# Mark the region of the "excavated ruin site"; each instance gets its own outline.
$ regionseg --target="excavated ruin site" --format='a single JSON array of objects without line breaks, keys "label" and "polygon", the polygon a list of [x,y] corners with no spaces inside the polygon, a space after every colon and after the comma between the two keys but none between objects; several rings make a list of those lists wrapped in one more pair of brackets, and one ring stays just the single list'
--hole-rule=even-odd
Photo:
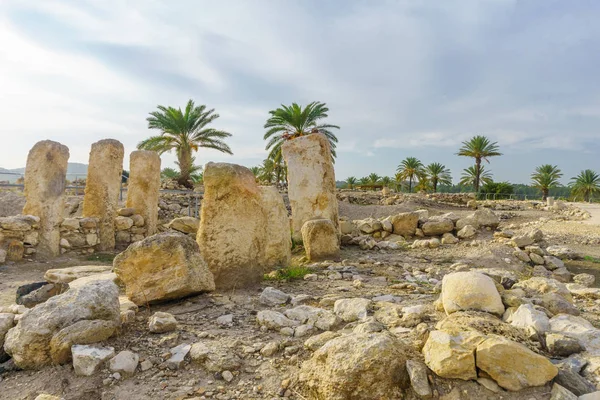
[{"label": "excavated ruin site", "polygon": [[0,322],[0,398],[5,399],[127,399],[313,399],[317,400],[422,399],[600,399],[600,206],[552,201],[478,201],[470,194],[399,194],[388,191],[337,190],[328,142],[318,133],[284,143],[283,153],[288,169],[288,189],[284,194],[273,186],[259,186],[249,169],[233,164],[209,163],[205,166],[200,218],[187,217],[188,199],[160,193],[160,158],[152,151],[133,151],[126,199],[118,199],[125,148],[117,140],[103,140],[92,145],[85,194],[76,196],[64,189],[69,149],[51,140],[35,144],[27,160],[24,191],[0,191]]}]

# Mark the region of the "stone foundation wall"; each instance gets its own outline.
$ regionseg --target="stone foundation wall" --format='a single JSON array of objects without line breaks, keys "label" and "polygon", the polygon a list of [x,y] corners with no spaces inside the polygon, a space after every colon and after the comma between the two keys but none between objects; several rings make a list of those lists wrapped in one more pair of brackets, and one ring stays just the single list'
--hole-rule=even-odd
[{"label": "stone foundation wall", "polygon": [[36,252],[36,247],[39,242],[40,221],[39,217],[28,215],[13,216],[0,218],[0,263],[7,261],[18,261],[24,258],[32,257]]},{"label": "stone foundation wall", "polygon": [[99,219],[92,217],[77,217],[73,218],[65,218],[60,226],[60,242],[61,254],[69,252],[75,252],[81,254],[90,254],[95,252],[100,242],[99,235]]},{"label": "stone foundation wall", "polygon": [[115,219],[115,239],[117,248],[121,249],[125,248],[130,244],[144,239],[147,235],[147,231],[146,222],[141,214],[136,214],[136,210],[132,208],[123,208],[118,210],[118,215]]}]

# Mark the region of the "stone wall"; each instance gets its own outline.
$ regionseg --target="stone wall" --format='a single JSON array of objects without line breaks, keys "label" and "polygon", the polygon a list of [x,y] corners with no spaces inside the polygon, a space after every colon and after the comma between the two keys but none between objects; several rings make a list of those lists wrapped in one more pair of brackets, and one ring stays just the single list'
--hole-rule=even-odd
[{"label": "stone wall", "polygon": [[61,254],[69,252],[75,252],[79,254],[90,254],[96,252],[96,247],[100,244],[99,233],[99,222],[98,218],[92,217],[76,217],[74,218],[68,218],[64,219],[60,226],[60,242]]},{"label": "stone wall", "polygon": [[33,256],[36,252],[36,247],[39,242],[40,221],[39,217],[28,215],[13,216],[0,218],[0,263],[7,261],[18,261],[24,258]]},{"label": "stone wall", "polygon": [[143,216],[139,214],[136,214],[134,208],[120,208],[117,213],[118,215],[115,219],[115,239],[117,248],[121,249],[126,247],[130,244],[144,239],[147,235],[147,229],[146,222]]}]

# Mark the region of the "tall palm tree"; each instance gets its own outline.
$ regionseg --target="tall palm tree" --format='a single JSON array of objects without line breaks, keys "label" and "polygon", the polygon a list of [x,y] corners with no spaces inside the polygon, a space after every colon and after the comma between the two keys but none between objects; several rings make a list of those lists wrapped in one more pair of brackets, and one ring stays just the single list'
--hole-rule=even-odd
[{"label": "tall palm tree", "polygon": [[408,157],[397,167],[397,171],[400,175],[400,178],[404,180],[408,179],[409,183],[409,193],[412,192],[412,185],[413,179],[417,178],[423,171],[423,165],[420,160],[414,157]]},{"label": "tall palm tree", "polygon": [[355,184],[357,183],[357,178],[353,176],[351,176],[346,179],[346,182],[350,189],[353,189]]},{"label": "tall palm tree", "polygon": [[589,169],[580,172],[578,176],[571,178],[570,186],[575,199],[579,198],[583,198],[585,202],[589,202],[595,195],[600,194],[600,176],[596,172]]},{"label": "tall palm tree", "polygon": [[450,173],[450,170],[446,168],[444,164],[438,163],[431,163],[425,168],[425,172],[431,184],[433,191],[437,193],[437,188],[438,184],[445,185],[452,185],[452,181]]},{"label": "tall palm tree", "polygon": [[369,183],[373,185],[377,184],[380,180],[381,178],[378,174],[374,173],[372,173],[368,175]]},{"label": "tall palm tree", "polygon": [[488,158],[503,155],[498,151],[499,147],[496,142],[491,142],[486,136],[478,135],[471,138],[470,140],[462,142],[462,146],[456,155],[470,157],[475,159],[475,165],[473,170],[474,174],[474,178],[473,185],[476,193],[479,191],[480,183],[482,177],[483,169],[480,162],[483,160],[489,163]]},{"label": "tall palm tree", "polygon": [[214,149],[227,154],[233,154],[231,148],[222,140],[231,136],[229,132],[206,127],[218,118],[219,114],[214,113],[214,109],[207,110],[205,105],[196,106],[190,98],[183,112],[180,108],[166,107],[161,105],[157,106],[158,111],[153,111],[147,119],[149,129],[155,129],[161,131],[160,135],[151,137],[139,143],[137,147],[140,149],[156,151],[160,154],[174,150],[177,155],[177,164],[180,170],[178,181],[181,185],[192,187],[190,177],[194,170],[194,160],[193,153],[201,148],[207,148]]},{"label": "tall palm tree", "polygon": [[395,188],[397,192],[401,192],[400,191],[404,182],[404,179],[402,174],[398,172],[397,172],[394,177],[394,182]]},{"label": "tall palm tree", "polygon": [[490,172],[486,171],[484,166],[480,166],[479,171],[475,165],[463,170],[459,184],[459,185],[464,186],[471,186],[475,187],[476,182],[482,182],[485,184],[492,182],[492,175]]},{"label": "tall palm tree", "polygon": [[370,181],[368,177],[363,177],[359,179],[359,184],[362,185],[368,185]]},{"label": "tall palm tree", "polygon": [[550,189],[559,186],[560,184],[559,180],[563,175],[560,169],[555,165],[547,164],[543,164],[545,165],[538,166],[533,174],[531,175],[533,186],[541,190],[543,195],[543,200],[546,200]]},{"label": "tall palm tree", "polygon": [[265,148],[270,151],[269,157],[280,156],[282,144],[287,140],[291,140],[301,136],[309,135],[315,133],[322,133],[328,139],[331,148],[332,158],[336,157],[335,147],[338,140],[336,136],[332,133],[331,129],[339,129],[339,126],[323,123],[322,120],[328,117],[328,109],[325,103],[315,101],[304,107],[294,103],[290,106],[281,105],[281,107],[274,110],[269,111],[271,116],[264,125],[264,129],[268,129],[264,136],[264,140],[269,140]]}]

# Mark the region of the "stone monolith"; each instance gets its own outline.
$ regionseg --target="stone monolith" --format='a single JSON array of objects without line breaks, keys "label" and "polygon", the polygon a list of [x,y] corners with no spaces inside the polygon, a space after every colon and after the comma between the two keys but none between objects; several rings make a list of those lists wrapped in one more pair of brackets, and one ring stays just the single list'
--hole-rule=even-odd
[{"label": "stone monolith", "polygon": [[38,256],[42,258],[54,257],[60,255],[60,237],[59,226],[63,218],[64,200],[64,194],[66,183],[66,177],[69,155],[69,148],[55,141],[45,140],[35,144],[28,154],[25,173],[24,189],[26,201],[23,211],[24,215],[34,215],[40,218],[40,224],[39,243],[37,249]]},{"label": "stone monolith", "polygon": [[305,222],[312,219],[323,218],[331,220],[336,230],[339,231],[338,210],[338,205],[335,192],[335,177],[329,143],[323,134],[311,134],[306,136],[299,137],[284,143],[281,149],[288,168],[288,194],[292,211],[292,237],[299,242],[302,240],[301,228]]},{"label": "stone monolith", "polygon": [[291,244],[289,226],[283,201],[275,189],[258,187],[254,176],[250,170],[239,165],[223,163],[208,163],[204,170],[204,181],[205,191],[202,205],[200,225],[197,236],[197,240],[202,254],[214,276],[217,289],[239,288],[259,282],[267,270],[276,266],[284,266],[290,259]]},{"label": "stone monolith", "polygon": [[126,207],[135,209],[136,213],[143,216],[147,228],[146,235],[149,236],[155,234],[157,230],[158,210],[158,201],[160,186],[160,171],[161,163],[160,156],[154,151],[139,150],[131,153],[130,158],[130,172],[127,196]]},{"label": "stone monolith", "polygon": [[104,251],[115,249],[115,236],[114,221],[117,213],[124,153],[124,147],[119,141],[112,139],[105,139],[92,144],[90,154],[83,206],[83,217],[95,217],[99,219],[99,239],[98,250]]}]

